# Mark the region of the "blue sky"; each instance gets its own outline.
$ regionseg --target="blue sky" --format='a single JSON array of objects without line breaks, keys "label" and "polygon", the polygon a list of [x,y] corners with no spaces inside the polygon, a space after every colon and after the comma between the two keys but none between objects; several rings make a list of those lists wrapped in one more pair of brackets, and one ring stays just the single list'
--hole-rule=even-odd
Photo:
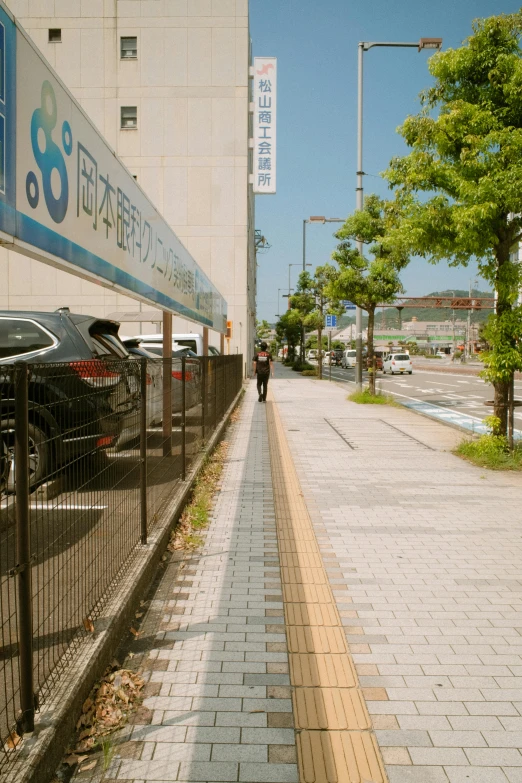
[{"label": "blue sky", "polygon": [[[254,56],[278,56],[278,179],[276,196],[256,196],[256,225],[273,245],[269,251],[258,255],[258,317],[273,321],[286,305],[286,300],[277,300],[277,288],[288,290],[288,264],[302,261],[302,220],[311,215],[346,217],[355,207],[357,76],[357,41],[416,41],[421,37],[443,37],[443,49],[458,47],[470,33],[473,18],[520,10],[520,0],[392,0],[367,0],[363,2],[335,0],[250,0],[250,24]],[[396,129],[407,115],[419,111],[418,93],[431,83],[427,66],[428,52],[417,53],[416,49],[373,49],[365,54],[364,171],[371,175],[364,178],[365,193],[388,194],[385,182],[378,177],[393,156],[408,151]],[[476,278],[476,267],[450,268],[444,264],[433,266],[416,259],[401,276],[407,293],[416,296],[439,290],[468,287],[470,277]],[[333,224],[307,226],[307,261],[316,266],[328,260],[335,245]],[[292,267],[292,285],[296,281],[299,269]]]}]

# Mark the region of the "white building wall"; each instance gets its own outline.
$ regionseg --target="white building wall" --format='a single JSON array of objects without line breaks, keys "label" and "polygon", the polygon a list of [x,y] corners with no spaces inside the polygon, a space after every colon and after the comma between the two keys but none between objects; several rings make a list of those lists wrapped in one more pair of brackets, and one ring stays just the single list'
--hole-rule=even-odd
[{"label": "white building wall", "polygon": [[[228,302],[228,319],[234,321],[230,352],[243,352],[248,359],[252,350],[255,315],[255,257],[253,239],[254,200],[249,183],[249,51],[248,0],[6,0],[9,7],[152,200]],[[0,250],[0,279],[8,282],[0,292],[0,309],[52,310],[65,304],[75,310],[96,315],[140,310],[139,302],[17,254]],[[138,129],[120,130],[120,107],[138,106]],[[137,36],[138,59],[120,60],[120,36]],[[202,331],[200,326],[175,318],[174,331]],[[49,27],[62,29],[62,43],[49,43]],[[140,331],[139,324],[123,324],[121,331],[129,335]],[[142,332],[156,330],[151,324],[143,324]],[[220,344],[216,334],[210,342]],[[141,309],[151,311],[146,302]]]}]

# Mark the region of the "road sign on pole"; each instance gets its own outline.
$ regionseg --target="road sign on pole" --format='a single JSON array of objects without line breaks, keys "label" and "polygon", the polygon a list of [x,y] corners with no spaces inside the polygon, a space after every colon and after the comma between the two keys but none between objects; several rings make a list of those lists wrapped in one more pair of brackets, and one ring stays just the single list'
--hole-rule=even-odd
[{"label": "road sign on pole", "polygon": [[346,300],[342,300],[342,303],[345,308],[345,310],[354,310],[356,309],[356,305],[351,302],[352,301]]},{"label": "road sign on pole", "polygon": [[326,328],[335,328],[337,325],[337,316],[335,315],[326,315]]}]

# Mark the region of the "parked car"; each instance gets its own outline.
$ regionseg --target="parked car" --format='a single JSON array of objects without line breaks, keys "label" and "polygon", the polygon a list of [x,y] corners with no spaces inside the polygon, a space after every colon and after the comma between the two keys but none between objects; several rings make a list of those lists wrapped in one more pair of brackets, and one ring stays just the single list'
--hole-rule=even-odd
[{"label": "parked car", "polygon": [[[186,360],[185,371],[186,393],[186,409],[191,408],[200,402],[200,362],[195,353],[189,348],[173,343],[172,357],[174,361],[172,369],[172,407],[173,413],[179,413],[182,409],[182,372],[179,360],[184,356]],[[161,359],[163,355],[163,341],[154,341],[145,335],[141,335],[133,338],[124,338],[123,342],[127,349],[136,355],[143,350],[147,355],[156,359],[160,367],[161,377],[163,372],[163,363]],[[163,404],[161,401],[161,410],[160,421],[163,417]]]},{"label": "parked car", "polygon": [[306,356],[307,360],[315,360],[317,359],[318,351],[315,349],[309,349]]},{"label": "parked car", "polygon": [[7,487],[11,463],[11,458],[6,444],[3,438],[0,436],[0,498],[5,491]]},{"label": "parked car", "polygon": [[161,423],[163,416],[163,370],[162,363],[155,354],[148,351],[140,345],[139,338],[132,338],[124,341],[125,347],[132,358],[138,359],[147,358],[147,398],[148,420],[149,425],[153,426]]},{"label": "parked car", "polygon": [[405,353],[395,353],[387,356],[383,364],[383,373],[389,372],[392,375],[396,373],[403,374],[407,373],[412,375],[412,362],[409,355]]},{"label": "parked car", "polygon": [[[54,312],[0,311],[0,435],[14,467],[15,395],[12,365],[22,360],[32,366],[29,382],[29,422],[30,486],[36,486],[57,469],[81,456],[112,447],[120,448],[134,438],[139,431],[140,386],[138,364],[128,361],[129,355],[118,336],[119,324],[113,321],[72,313],[66,307]],[[14,470],[12,468],[9,481],[12,491]]]},{"label": "parked car", "polygon": [[[195,356],[204,356],[203,345],[203,335],[196,333],[187,333],[185,334],[172,334],[173,343],[180,349],[187,348],[193,352]],[[159,334],[139,335],[140,340],[148,346],[148,351],[153,344],[162,346],[163,342],[163,334]],[[213,356],[217,356],[221,355],[220,351],[213,346],[208,345],[208,355]],[[128,338],[123,338],[124,342]]]}]

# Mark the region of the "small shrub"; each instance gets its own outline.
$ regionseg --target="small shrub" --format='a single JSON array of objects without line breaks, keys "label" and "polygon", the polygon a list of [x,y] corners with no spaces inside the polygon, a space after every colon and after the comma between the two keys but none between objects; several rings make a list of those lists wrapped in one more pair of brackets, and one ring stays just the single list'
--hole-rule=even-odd
[{"label": "small shrub", "polygon": [[371,404],[388,405],[398,407],[400,406],[392,396],[383,394],[380,392],[372,395],[369,388],[365,388],[362,392],[354,392],[347,397],[348,400],[359,404]]},{"label": "small shrub", "polygon": [[478,466],[489,468],[495,470],[522,470],[522,444],[517,444],[512,452],[509,449],[507,438],[501,435],[486,434],[473,441],[465,440],[458,445],[454,451],[455,454],[464,458]]},{"label": "small shrub", "polygon": [[311,369],[303,370],[301,374],[306,377],[317,377],[317,371],[316,367]]},{"label": "small shrub", "polygon": [[306,361],[302,362],[300,360],[296,360],[292,365],[292,370],[294,371],[301,372],[304,370],[310,370],[314,369],[314,366],[310,364],[310,363]]}]

